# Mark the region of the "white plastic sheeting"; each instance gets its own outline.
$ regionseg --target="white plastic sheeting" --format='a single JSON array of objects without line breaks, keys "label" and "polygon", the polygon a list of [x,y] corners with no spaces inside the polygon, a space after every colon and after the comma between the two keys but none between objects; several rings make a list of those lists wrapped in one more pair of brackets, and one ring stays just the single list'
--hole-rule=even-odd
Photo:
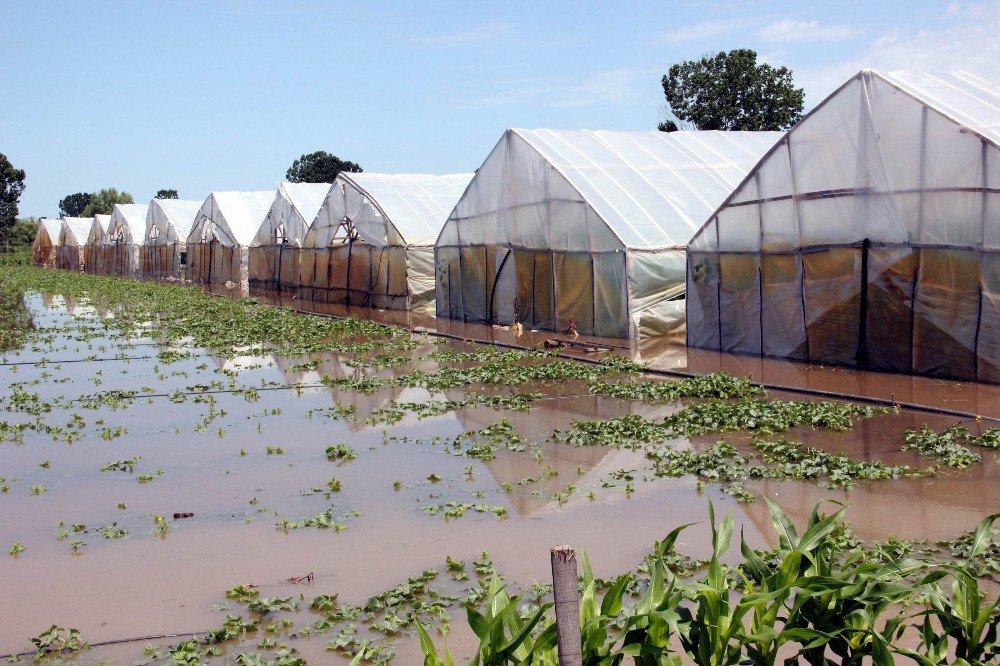
[{"label": "white plastic sheeting", "polygon": [[298,249],[331,188],[330,183],[280,183],[275,197],[267,215],[257,231],[249,249],[249,283],[255,287],[293,289],[297,287],[298,271]]},{"label": "white plastic sheeting", "polygon": [[303,242],[299,279],[299,297],[326,302],[345,303],[391,309],[433,310],[434,287],[433,246],[448,216],[474,174],[431,175],[416,174],[341,173],[328,194]]},{"label": "white plastic sheeting", "polygon": [[39,219],[35,238],[32,245],[33,259],[35,265],[53,267],[56,263],[56,248],[59,243],[61,224],[61,219],[43,218]]},{"label": "white plastic sheeting", "polygon": [[782,134],[775,132],[648,132],[508,129],[483,164],[448,219],[435,245],[438,315],[468,321],[509,324],[516,320],[534,329],[561,330],[572,323],[579,332],[608,337],[630,337],[639,333],[670,332],[683,324],[682,304],[669,300],[684,292],[685,269],[684,250],[689,238]]},{"label": "white plastic sheeting", "polygon": [[221,284],[228,282],[244,286],[247,280],[247,248],[263,222],[275,198],[275,191],[238,192],[229,191],[225,192],[212,192],[202,205],[187,239],[188,265],[188,278],[196,281]]},{"label": "white plastic sheeting", "polygon": [[106,274],[133,276],[139,274],[140,262],[139,247],[143,244],[145,235],[145,222],[149,204],[115,204],[107,232],[104,237],[104,251],[105,257],[104,270]]},{"label": "white plastic sheeting", "polygon": [[144,236],[145,243],[141,250],[143,275],[153,277],[180,277],[181,257],[185,251],[187,238],[202,205],[201,201],[170,199],[154,199],[150,202],[146,217]]},{"label": "white plastic sheeting", "polygon": [[688,250],[688,341],[692,346],[915,373],[1000,381],[1000,90],[999,82],[964,72],[941,74],[907,71],[888,73],[861,70],[804,118],[768,153],[691,241]]},{"label": "white plastic sheeting", "polygon": [[66,270],[79,270],[84,257],[82,248],[85,244],[93,222],[92,218],[72,217],[64,216],[61,220],[58,245],[56,249],[56,267]]},{"label": "white plastic sheeting", "polygon": [[84,270],[89,273],[98,274],[103,274],[104,252],[104,239],[110,224],[110,215],[99,214],[94,216],[84,249]]}]

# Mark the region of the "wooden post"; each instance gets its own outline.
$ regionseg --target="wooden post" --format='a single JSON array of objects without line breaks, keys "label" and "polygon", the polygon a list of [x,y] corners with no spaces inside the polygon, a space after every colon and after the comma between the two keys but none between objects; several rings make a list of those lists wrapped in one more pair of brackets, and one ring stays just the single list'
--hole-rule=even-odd
[{"label": "wooden post", "polygon": [[560,666],[582,666],[582,648],[580,628],[580,607],[576,554],[575,549],[570,546],[559,546],[551,549],[551,559],[553,591],[558,638],[558,654]]}]

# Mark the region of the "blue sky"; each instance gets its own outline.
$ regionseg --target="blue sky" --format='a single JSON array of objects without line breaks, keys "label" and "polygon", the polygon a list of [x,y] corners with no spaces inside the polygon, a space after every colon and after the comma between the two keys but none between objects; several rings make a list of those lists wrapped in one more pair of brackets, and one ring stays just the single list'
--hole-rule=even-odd
[{"label": "blue sky", "polygon": [[64,194],[115,186],[146,202],[159,188],[177,188],[183,198],[201,200],[212,190],[273,188],[295,157],[319,148],[360,163],[367,171],[445,173],[475,170],[507,127],[654,129],[662,114],[661,76],[672,63],[724,49],[753,47],[764,61],[790,67],[812,106],[858,69],[989,69],[1000,63],[1000,2],[767,2],[507,2],[245,1],[189,2],[61,2],[0,0],[0,38],[7,62],[0,72],[0,151],[28,174],[21,215],[58,215],[58,201]]}]

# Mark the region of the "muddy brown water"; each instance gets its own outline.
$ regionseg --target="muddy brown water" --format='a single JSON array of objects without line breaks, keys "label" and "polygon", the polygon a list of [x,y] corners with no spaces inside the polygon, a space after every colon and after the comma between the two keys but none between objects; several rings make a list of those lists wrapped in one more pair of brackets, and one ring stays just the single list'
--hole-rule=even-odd
[{"label": "muddy brown water", "polygon": [[[537,388],[546,395],[527,413],[473,408],[421,420],[410,414],[392,426],[357,422],[394,401],[461,398],[461,392],[433,393],[411,388],[367,395],[318,386],[319,376],[363,376],[335,353],[322,356],[317,370],[294,371],[296,360],[265,358],[222,359],[198,349],[193,358],[157,368],[158,341],[148,337],[124,341],[109,333],[82,342],[69,328],[110,315],[82,304],[30,295],[25,299],[37,325],[51,329],[51,341],[2,354],[1,385],[30,381],[45,401],[120,388],[151,394],[123,410],[56,409],[45,419],[64,423],[77,410],[89,423],[83,438],[70,445],[30,432],[22,445],[0,444],[0,477],[16,479],[0,497],[0,547],[23,543],[25,553],[0,559],[4,603],[0,607],[0,654],[15,652],[52,623],[79,628],[90,642],[202,630],[225,619],[224,591],[240,583],[257,583],[265,596],[339,594],[341,601],[357,603],[431,567],[444,570],[445,556],[471,561],[486,549],[500,571],[518,587],[549,579],[548,548],[565,542],[587,550],[598,576],[610,576],[637,565],[652,543],[680,523],[699,522],[681,535],[679,549],[697,557],[709,552],[708,498],[721,513],[732,511],[749,544],[762,547],[775,541],[764,503],[740,504],[714,486],[701,491],[690,477],[639,482],[631,496],[601,483],[611,471],[643,468],[642,452],[568,446],[546,440],[555,429],[569,427],[574,419],[601,419],[632,413],[661,418],[678,406],[632,404],[590,395],[578,381]],[[849,521],[862,538],[942,539],[957,536],[1000,507],[1000,468],[993,453],[982,450],[983,462],[966,471],[944,471],[938,477],[859,485],[853,492],[831,491],[812,483],[766,482],[747,487],[767,494],[800,523],[821,499],[850,502]],[[703,372],[721,369],[777,383],[883,396],[887,390],[902,400],[1000,416],[997,388],[734,357],[641,347],[630,352],[655,366]],[[900,450],[904,432],[925,423],[938,429],[959,423],[977,432],[985,423],[906,410],[862,421],[846,433],[800,429],[784,437],[863,459],[926,467],[928,460]],[[538,443],[534,451],[501,451],[488,463],[451,455],[444,441],[508,418],[519,434]],[[162,395],[199,383],[229,382],[233,375],[240,386],[265,387],[256,403],[230,393],[215,394],[215,410],[226,412],[198,431],[208,406],[190,400],[176,404]],[[383,320],[468,337],[531,345],[546,336],[446,323],[431,324],[400,313],[381,313]],[[507,518],[470,512],[458,520],[429,515],[420,507],[450,500],[506,506]],[[141,661],[143,642],[97,648],[80,657],[81,663]],[[276,522],[311,517],[332,507],[347,530],[276,529]],[[427,340],[408,367],[375,372],[386,377],[435,366],[428,353],[438,348],[469,350],[464,342]],[[459,609],[448,642],[458,656],[469,656],[473,645]],[[331,635],[290,642],[316,664],[334,659],[322,650]],[[358,451],[358,460],[340,465],[327,461],[324,448],[345,441]],[[135,474],[99,471],[103,464],[140,455]],[[329,419],[322,411],[340,404],[356,408],[356,420]],[[96,419],[129,432],[108,442],[97,435]],[[414,663],[417,651],[412,639],[402,639],[397,663]],[[115,523],[129,532],[123,539],[105,539],[93,530]],[[86,525],[87,532],[58,540],[59,522]],[[344,486],[329,498],[310,492],[334,477]],[[716,437],[674,441],[675,446],[706,448]],[[552,497],[570,482],[578,488],[564,503]],[[284,582],[309,573],[316,577],[311,587]],[[167,516],[167,535],[155,533],[155,515]],[[87,543],[74,555],[68,543],[77,537]],[[170,520],[174,512],[193,512],[190,519]],[[301,612],[294,623],[304,625],[310,614]],[[151,474],[154,480],[139,484],[138,474]],[[81,361],[91,355],[119,360]]]}]

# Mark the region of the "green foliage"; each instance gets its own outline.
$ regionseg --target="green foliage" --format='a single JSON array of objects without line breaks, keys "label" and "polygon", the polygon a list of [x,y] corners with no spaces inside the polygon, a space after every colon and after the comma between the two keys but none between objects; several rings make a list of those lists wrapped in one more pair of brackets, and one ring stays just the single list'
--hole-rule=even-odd
[{"label": "green foliage", "polygon": [[[643,593],[635,605],[626,607],[622,597],[640,582],[629,572],[606,584],[595,579],[588,558],[583,554],[580,613],[583,662],[586,666],[623,664],[629,656],[638,665],[694,663],[707,666],[745,664],[773,666],[782,658],[785,664],[805,663],[818,665],[871,663],[880,666],[894,663],[894,655],[905,656],[924,666],[939,664],[986,665],[1000,658],[997,633],[1000,622],[1000,600],[988,601],[968,563],[987,549],[996,515],[984,519],[971,536],[967,562],[942,564],[906,558],[905,554],[859,548],[843,538],[845,506],[826,517],[816,506],[800,535],[792,521],[772,502],[768,501],[772,524],[780,540],[773,552],[755,552],[741,539],[741,562],[727,565],[734,529],[731,513],[719,524],[710,503],[712,554],[703,573],[694,580],[682,580],[671,565],[676,539],[686,525],[675,529],[650,553]],[[528,622],[512,611],[518,600],[509,598],[496,577],[488,588],[486,613],[468,608],[468,623],[481,642],[471,664],[556,664],[555,630],[545,605],[529,612]],[[419,629],[425,664],[443,665],[455,663],[447,650],[443,659],[423,627]],[[608,589],[599,605],[596,592],[600,585]],[[946,579],[953,581],[948,594],[940,583]],[[916,631],[916,641],[905,636]]]},{"label": "green foliage", "polygon": [[[701,130],[784,130],[795,124],[801,116],[804,103],[804,90],[794,86],[791,71],[784,67],[774,67],[765,63],[758,64],[757,52],[749,49],[738,49],[672,65],[662,80],[663,89],[671,111],[677,118]],[[660,128],[670,132],[669,125]]]},{"label": "green foliage", "polygon": [[36,658],[46,655],[53,655],[65,653],[75,653],[89,648],[88,644],[83,638],[79,630],[74,628],[65,628],[53,624],[50,628],[30,640],[35,650]]},{"label": "green foliage", "polygon": [[14,251],[30,249],[37,234],[39,221],[35,217],[19,218],[11,228],[9,234],[9,247],[11,251]]},{"label": "green foliage", "polygon": [[934,458],[949,466],[961,469],[967,468],[980,461],[981,457],[976,453],[968,449],[958,442],[967,440],[965,428],[950,428],[940,433],[932,431],[925,424],[920,431],[908,431],[905,435],[905,444],[901,450],[918,452],[922,455]]},{"label": "green foliage", "polygon": [[59,211],[62,216],[75,217],[84,217],[83,213],[89,203],[90,203],[92,195],[89,193],[77,192],[79,193],[69,194],[59,201]]},{"label": "green foliage", "polygon": [[325,453],[328,460],[333,461],[337,461],[342,463],[354,460],[358,457],[356,452],[352,447],[345,443],[336,443],[327,447]]},{"label": "green foliage", "polygon": [[286,173],[286,177],[289,182],[302,183],[332,183],[340,172],[357,173],[362,172],[360,165],[350,161],[343,160],[325,151],[318,151],[308,154],[303,154],[300,158],[296,159]]},{"label": "green foliage", "polygon": [[19,213],[18,204],[25,187],[26,174],[24,170],[15,168],[6,156],[0,152],[0,252],[10,251],[10,234]]},{"label": "green foliage", "polygon": [[110,215],[113,211],[115,204],[127,204],[134,203],[132,195],[126,192],[120,192],[114,188],[106,188],[90,195],[90,200],[84,208],[81,217],[91,217],[97,214],[101,214]]},{"label": "green foliage", "polygon": [[179,199],[178,191],[175,189],[159,189],[154,197],[156,199]]}]

